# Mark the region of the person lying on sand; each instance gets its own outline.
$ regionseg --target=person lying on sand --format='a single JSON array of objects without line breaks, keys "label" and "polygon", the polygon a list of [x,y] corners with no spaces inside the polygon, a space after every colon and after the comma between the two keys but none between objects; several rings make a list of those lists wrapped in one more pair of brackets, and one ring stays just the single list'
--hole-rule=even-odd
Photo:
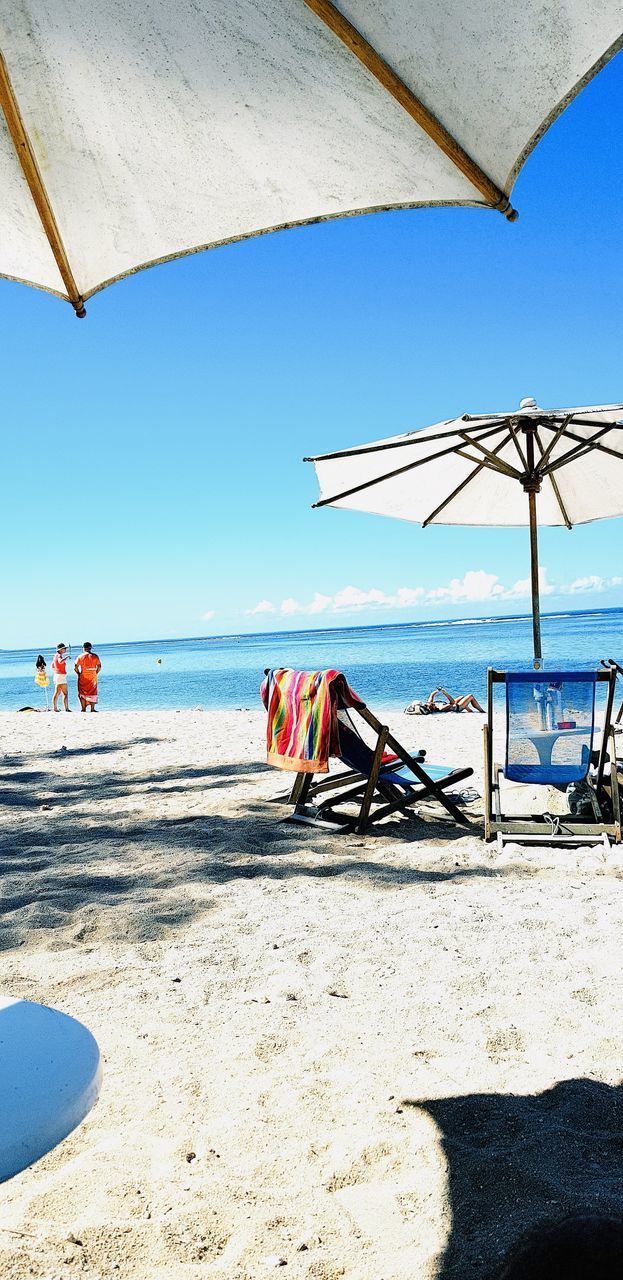
[{"label": "person lying on sand", "polygon": [[[473,694],[460,695],[456,699],[443,688],[439,687],[431,691],[427,700],[423,702],[416,700],[405,708],[405,714],[427,714],[451,712],[476,711],[484,714],[484,709]],[[441,701],[439,695],[447,701]]]}]

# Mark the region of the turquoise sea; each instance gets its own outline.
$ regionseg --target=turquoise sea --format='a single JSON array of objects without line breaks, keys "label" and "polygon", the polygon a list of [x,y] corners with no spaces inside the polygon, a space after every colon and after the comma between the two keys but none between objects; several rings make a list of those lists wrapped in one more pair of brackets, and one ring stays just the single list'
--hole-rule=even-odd
[{"label": "turquoise sea", "polygon": [[[473,692],[480,698],[485,695],[487,666],[518,667],[529,665],[531,654],[531,622],[526,617],[431,622],[233,636],[94,645],[101,658],[100,709],[221,708],[258,706],[258,687],[265,667],[288,666],[303,669],[334,667],[343,670],[354,689],[372,706],[399,707],[442,684],[453,694]],[[623,661],[623,609],[545,615],[542,621],[545,668],[594,666],[603,656]],[[0,710],[16,710],[25,705],[45,706],[45,692],[34,685],[35,649],[0,652]],[[70,678],[70,705],[77,706],[74,674]],[[54,650],[44,645],[41,650],[49,664]],[[80,643],[73,646],[74,655],[81,651]]]}]

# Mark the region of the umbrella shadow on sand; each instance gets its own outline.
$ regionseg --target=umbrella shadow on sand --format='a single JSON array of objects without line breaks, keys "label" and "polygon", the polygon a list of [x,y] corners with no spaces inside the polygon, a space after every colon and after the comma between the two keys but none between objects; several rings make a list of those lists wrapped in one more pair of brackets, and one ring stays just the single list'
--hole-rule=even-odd
[{"label": "umbrella shadow on sand", "polygon": [[419,1101],[406,1099],[401,1106],[416,1108],[434,1118],[446,1160],[452,1229],[436,1280],[493,1280],[508,1249],[521,1234],[542,1222],[557,1220],[572,1212],[620,1213],[623,1192],[623,1086],[614,1087],[590,1078],[567,1079],[537,1095],[476,1094]]}]

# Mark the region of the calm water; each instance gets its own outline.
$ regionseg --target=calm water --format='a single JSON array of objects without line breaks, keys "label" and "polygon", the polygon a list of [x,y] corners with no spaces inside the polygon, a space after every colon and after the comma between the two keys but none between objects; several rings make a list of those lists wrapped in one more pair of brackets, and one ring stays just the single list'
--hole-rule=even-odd
[{"label": "calm water", "polygon": [[[516,667],[529,664],[531,653],[531,624],[528,618],[387,626],[221,638],[97,645],[103,668],[100,680],[100,709],[257,707],[259,682],[265,667],[288,666],[301,669],[333,667],[344,670],[352,686],[371,706],[400,707],[441,684],[454,694],[473,691],[480,699],[485,695],[487,666]],[[623,658],[623,609],[554,615],[543,618],[543,648],[546,667],[593,666],[603,657]],[[36,650],[0,651],[0,710],[15,710],[25,705],[45,706],[45,693],[33,684]],[[73,672],[70,678],[70,705],[78,706]],[[44,650],[49,669],[52,651]],[[74,646],[74,656],[82,646]]]}]

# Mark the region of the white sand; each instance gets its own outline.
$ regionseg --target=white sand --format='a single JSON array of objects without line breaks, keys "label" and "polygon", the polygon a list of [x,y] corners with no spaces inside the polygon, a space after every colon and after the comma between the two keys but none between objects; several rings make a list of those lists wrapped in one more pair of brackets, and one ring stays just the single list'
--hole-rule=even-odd
[{"label": "white sand", "polygon": [[[254,712],[0,716],[0,766],[5,803],[1,829],[2,993],[51,1004],[85,1021],[99,1040],[106,1066],[101,1100],[81,1127],[45,1159],[4,1186],[0,1217],[0,1273],[4,1280],[123,1277],[156,1280],[259,1280],[278,1271],[294,1279],[421,1280],[486,1276],[511,1238],[526,1224],[577,1204],[620,1202],[623,991],[620,976],[623,907],[621,851],[498,851],[451,825],[398,818],[363,840],[283,824],[267,798],[284,788],[284,777],[262,766],[263,714]],[[429,758],[481,766],[481,716],[410,718],[397,715],[391,724],[408,745],[427,745]]]}]

